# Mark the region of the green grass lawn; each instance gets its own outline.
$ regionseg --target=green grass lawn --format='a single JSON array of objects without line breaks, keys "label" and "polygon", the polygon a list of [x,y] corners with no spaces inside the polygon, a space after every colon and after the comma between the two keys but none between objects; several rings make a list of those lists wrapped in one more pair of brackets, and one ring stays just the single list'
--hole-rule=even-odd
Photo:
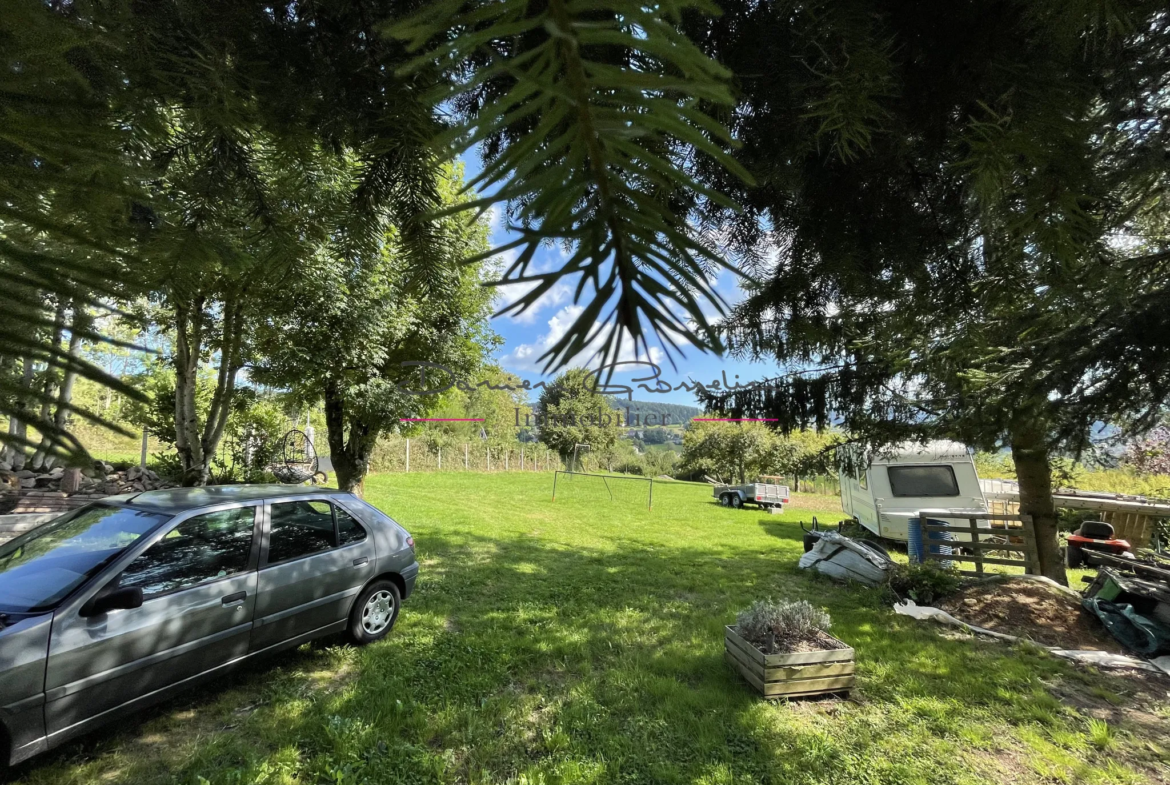
[{"label": "green grass lawn", "polygon": [[[772,783],[1170,782],[1168,684],[1114,677],[1076,669],[1035,649],[980,641],[893,614],[874,590],[843,587],[797,570],[801,528],[814,511],[795,508],[780,516],[719,508],[704,487],[657,482],[652,512],[631,501],[624,505],[584,484],[561,487],[551,502],[551,475],[379,475],[368,480],[365,496],[412,530],[423,571],[392,636],[363,650],[327,640],[249,668],[226,682],[44,757],[20,773],[31,783]],[[858,685],[851,699],[770,703],[756,697],[722,659],[723,626],[757,597],[806,598],[832,613],[834,633],[857,649]],[[820,498],[822,520],[837,520],[831,499]]]}]

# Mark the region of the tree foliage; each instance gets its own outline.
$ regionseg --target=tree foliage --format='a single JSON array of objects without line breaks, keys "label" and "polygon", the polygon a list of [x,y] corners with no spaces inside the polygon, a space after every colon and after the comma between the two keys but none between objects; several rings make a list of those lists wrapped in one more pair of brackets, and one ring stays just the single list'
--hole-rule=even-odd
[{"label": "tree foliage", "polygon": [[742,423],[703,421],[694,423],[684,432],[681,470],[694,475],[709,475],[720,480],[740,483],[753,481],[761,475],[782,475],[795,477],[824,473],[830,460],[829,451],[837,438],[836,434],[799,431],[783,435],[761,423],[751,422]]},{"label": "tree foliage", "polygon": [[[503,201],[511,206],[518,239],[491,252],[521,249],[502,280],[526,285],[527,293],[503,310],[521,314],[565,276],[577,277],[576,297],[588,301],[579,316],[541,358],[553,369],[596,344],[603,359],[615,359],[629,338],[635,350],[647,348],[648,329],[672,345],[676,337],[708,350],[721,346],[702,309],[704,300],[722,308],[707,274],[723,262],[709,241],[697,236],[686,219],[696,200],[709,200],[729,209],[732,202],[691,175],[694,158],[701,157],[747,181],[751,177],[725,151],[731,137],[704,107],[733,104],[726,71],[677,30],[684,12],[712,13],[716,7],[700,0],[645,5],[619,0],[552,0],[537,5],[519,0],[465,3],[448,0],[432,3],[390,30],[421,54],[410,71],[438,70],[444,86],[430,94],[434,103],[458,106],[464,119],[440,139],[457,152],[485,143],[490,153],[480,174],[468,184],[487,194],[462,209],[483,208]],[[568,243],[571,255],[560,269],[539,273],[532,264],[536,250],[549,241]]]},{"label": "tree foliage", "polygon": [[[0,21],[5,61],[0,77],[6,105],[0,115],[0,162],[5,168],[0,194],[0,262],[17,282],[2,295],[25,326],[0,336],[4,357],[36,368],[69,366],[113,386],[121,383],[52,344],[51,310],[63,302],[107,307],[138,294],[151,293],[173,310],[180,445],[191,481],[204,480],[206,460],[219,440],[256,302],[256,280],[276,281],[327,239],[343,244],[348,254],[372,251],[392,221],[420,291],[442,264],[428,212],[437,205],[440,162],[428,144],[438,127],[430,106],[420,103],[412,79],[396,75],[406,52],[375,29],[392,13],[392,3],[372,0],[323,4],[239,2],[57,3],[11,0]],[[190,397],[194,369],[214,351],[220,359],[220,377],[210,420],[196,423]],[[26,385],[11,386],[12,373],[2,376],[5,408],[26,410],[47,397]],[[80,448],[57,430],[57,450]],[[44,433],[53,423],[37,422]]]},{"label": "tree foliage", "polygon": [[767,71],[771,79],[745,79],[735,132],[745,145],[737,155],[749,170],[772,174],[760,188],[738,188],[716,169],[711,178],[747,206],[730,235],[756,282],[726,324],[728,341],[735,353],[775,359],[792,372],[758,389],[711,397],[716,408],[778,418],[785,430],[839,416],[853,438],[882,443],[947,434],[984,448],[1011,446],[1021,484],[1022,508],[1036,519],[1044,573],[1062,580],[1050,484],[1052,450],[1084,450],[1094,421],[1148,422],[1164,400],[1168,370],[1163,315],[1150,310],[1170,282],[1164,238],[1135,252],[1130,238],[1159,206],[1167,175],[1165,116],[1170,26],[1160,3],[1086,3],[1069,10],[1044,1],[928,7],[910,3],[843,0],[797,8],[725,3],[723,18],[699,23],[712,54],[740,73]]},{"label": "tree foliage", "polygon": [[[403,429],[402,419],[429,416],[442,402],[438,395],[419,395],[419,363],[437,363],[462,376],[471,376],[481,365],[494,339],[486,325],[492,297],[481,265],[462,265],[458,262],[481,252],[486,245],[486,224],[449,216],[439,224],[432,239],[446,263],[431,273],[426,293],[417,290],[409,257],[396,232],[390,231],[377,252],[351,257],[334,245],[324,249],[283,287],[280,306],[260,330],[260,357],[254,370],[256,380],[290,389],[305,403],[324,402],[330,452],[339,487],[349,490],[359,485],[368,470],[369,458],[380,434]],[[449,169],[441,189],[442,199],[459,200],[460,172]]]},{"label": "tree foliage", "polygon": [[1128,445],[1125,455],[1125,460],[1127,464],[1143,474],[1170,475],[1170,428],[1162,425],[1151,430],[1141,438],[1133,441]]},{"label": "tree foliage", "polygon": [[586,369],[574,368],[560,374],[542,390],[535,412],[539,428],[539,440],[557,453],[569,470],[580,470],[580,465],[572,463],[574,455],[580,460],[584,453],[603,454],[612,449],[620,436],[619,415],[609,407],[604,396],[599,393],[596,376]]}]

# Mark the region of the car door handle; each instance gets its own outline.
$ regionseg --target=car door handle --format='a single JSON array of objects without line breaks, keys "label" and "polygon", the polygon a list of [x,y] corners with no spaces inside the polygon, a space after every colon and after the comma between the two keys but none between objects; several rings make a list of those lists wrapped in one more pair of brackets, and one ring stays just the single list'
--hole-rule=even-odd
[{"label": "car door handle", "polygon": [[360,566],[364,565],[369,562],[367,557],[362,556],[353,560],[353,566]]},{"label": "car door handle", "polygon": [[246,598],[246,592],[242,591],[233,594],[227,595],[222,598],[222,604],[227,607],[242,605]]}]

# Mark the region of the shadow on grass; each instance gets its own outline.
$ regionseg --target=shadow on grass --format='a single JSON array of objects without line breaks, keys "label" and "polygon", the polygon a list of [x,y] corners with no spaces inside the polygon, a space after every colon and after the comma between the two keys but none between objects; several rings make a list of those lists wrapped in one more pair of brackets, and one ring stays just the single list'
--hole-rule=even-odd
[{"label": "shadow on grass", "polygon": [[[766,553],[730,548],[650,547],[628,542],[607,550],[560,546],[527,536],[503,539],[430,533],[422,539],[420,582],[389,639],[359,651],[325,642],[241,670],[217,692],[174,701],[137,723],[90,737],[21,769],[28,782],[249,782],[278,775],[310,782],[591,781],[854,781],[863,776],[928,780],[959,779],[965,764],[954,753],[956,735],[977,736],[977,728],[1026,723],[1059,724],[1060,708],[1039,680],[1070,675],[1069,667],[1029,650],[939,638],[933,629],[892,614],[870,589],[843,587],[796,570],[801,530],[794,522],[759,524],[793,546]],[[853,702],[779,706],[759,700],[722,659],[723,627],[755,598],[801,596],[831,611],[834,634],[856,648],[859,683]]]},{"label": "shadow on grass", "polygon": [[783,540],[803,543],[804,530],[800,527],[803,522],[807,529],[812,527],[806,522],[781,521],[769,518],[762,518],[757,521],[760,528],[769,535]]}]

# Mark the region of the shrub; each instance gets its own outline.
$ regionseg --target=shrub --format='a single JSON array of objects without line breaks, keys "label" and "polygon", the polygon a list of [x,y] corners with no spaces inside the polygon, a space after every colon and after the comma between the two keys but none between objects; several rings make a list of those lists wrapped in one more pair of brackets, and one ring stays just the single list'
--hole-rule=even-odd
[{"label": "shrub", "polygon": [[643,475],[644,469],[640,462],[636,460],[626,460],[614,466],[613,471],[621,474],[638,475]]},{"label": "shrub", "polygon": [[801,642],[818,640],[819,633],[831,628],[831,620],[828,614],[816,608],[806,601],[780,601],[764,600],[758,601],[737,616],[737,631],[740,636],[766,650],[772,650],[779,641],[784,647]]},{"label": "shrub", "polygon": [[909,598],[920,604],[931,604],[957,591],[961,584],[961,577],[955,570],[945,568],[929,562],[921,564],[896,564],[890,573],[888,588],[893,595],[894,602]]}]

